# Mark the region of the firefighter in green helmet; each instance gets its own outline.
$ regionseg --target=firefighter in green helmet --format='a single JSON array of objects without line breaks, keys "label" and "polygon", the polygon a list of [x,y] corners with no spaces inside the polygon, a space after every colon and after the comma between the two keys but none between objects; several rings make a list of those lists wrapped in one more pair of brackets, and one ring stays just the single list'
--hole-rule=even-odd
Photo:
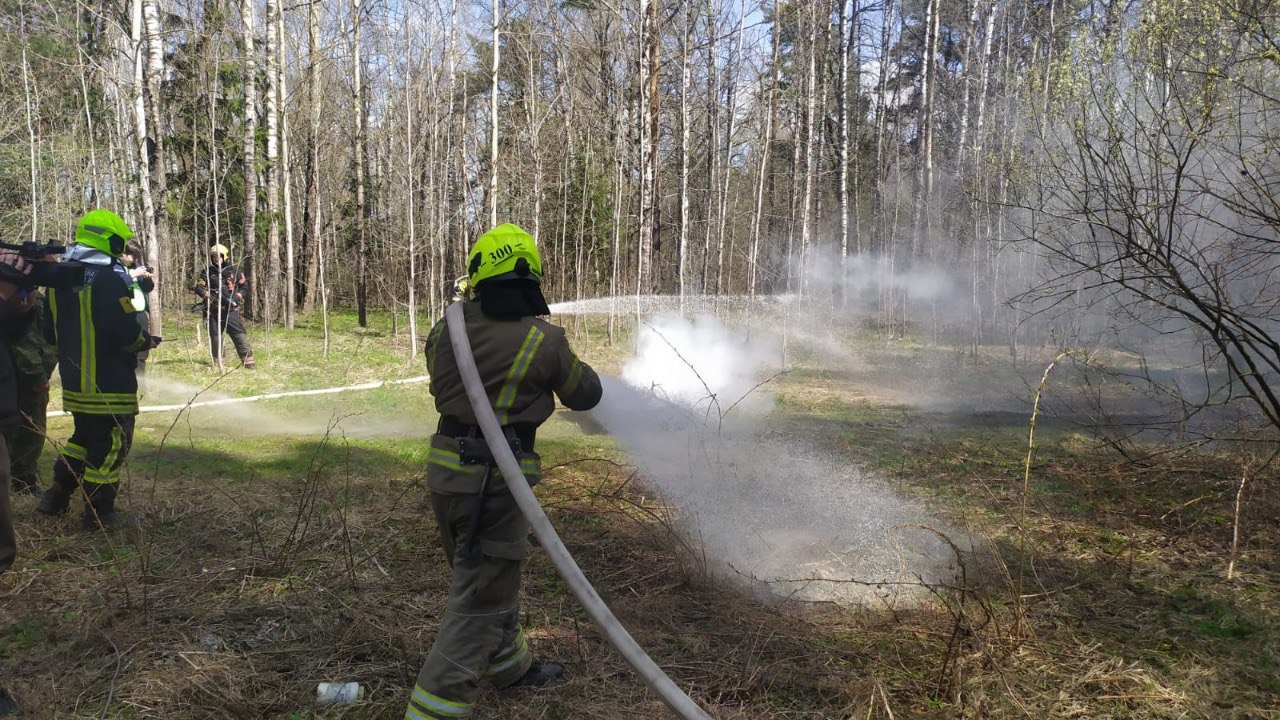
[{"label": "firefighter in green helmet", "polygon": [[[406,711],[405,720],[434,720],[471,716],[482,680],[500,688],[553,685],[564,680],[561,665],[534,661],[520,623],[518,602],[521,574],[527,551],[529,526],[497,471],[464,389],[444,319],[434,326],[425,344],[431,390],[440,418],[428,458],[427,481],[445,555],[452,568],[452,584],[436,638],[421,669]],[[570,409],[587,410],[598,404],[603,390],[597,374],[571,351],[563,329],[537,318],[550,312],[541,290],[542,263],[534,238],[514,224],[503,224],[479,237],[469,254],[467,285],[475,299],[463,301],[466,328],[488,399],[531,486],[540,480],[540,462],[535,446],[537,428],[553,413],[556,397]]]},{"label": "firefighter in green helmet", "polygon": [[138,406],[135,353],[154,346],[153,338],[138,324],[125,269],[117,261],[134,233],[117,213],[99,208],[84,215],[76,227],[75,245],[64,254],[64,259],[82,262],[85,273],[83,285],[77,290],[49,289],[44,327],[46,339],[57,346],[59,372],[63,390],[63,406],[73,417],[73,432],[55,463],[53,484],[41,497],[36,510],[47,515],[65,514],[76,491],[82,489],[86,502],[81,525],[87,529],[130,527],[134,518],[116,508],[120,469],[130,449]]}]

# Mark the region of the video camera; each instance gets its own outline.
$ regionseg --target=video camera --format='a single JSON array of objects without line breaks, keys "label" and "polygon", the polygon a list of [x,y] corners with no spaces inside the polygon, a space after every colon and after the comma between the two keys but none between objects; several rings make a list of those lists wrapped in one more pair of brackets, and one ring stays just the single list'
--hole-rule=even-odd
[{"label": "video camera", "polygon": [[62,255],[68,247],[60,244],[40,244],[30,241],[20,244],[0,243],[0,248],[14,251],[33,266],[30,274],[24,274],[10,266],[0,263],[0,280],[7,281],[17,285],[20,290],[30,291],[38,287],[47,287],[59,289],[76,289],[84,284],[85,266],[79,261],[52,261],[45,258],[50,255]]}]

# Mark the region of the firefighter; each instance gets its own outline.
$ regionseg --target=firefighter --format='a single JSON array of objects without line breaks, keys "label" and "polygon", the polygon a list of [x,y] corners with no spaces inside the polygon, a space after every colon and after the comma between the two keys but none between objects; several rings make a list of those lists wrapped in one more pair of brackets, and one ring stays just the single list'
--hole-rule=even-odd
[{"label": "firefighter", "polygon": [[55,346],[47,341],[42,327],[47,300],[38,289],[30,293],[28,302],[32,304],[32,321],[23,332],[9,339],[10,354],[16,374],[16,402],[22,423],[4,430],[4,437],[8,444],[11,462],[11,484],[14,492],[36,495],[40,494],[39,462],[44,446],[46,434],[46,417],[50,388],[50,377],[57,363],[57,351]]},{"label": "firefighter", "polygon": [[50,516],[65,514],[77,488],[83,489],[85,504],[82,527],[126,528],[135,524],[131,516],[115,508],[121,466],[130,449],[138,405],[135,369],[137,351],[153,346],[152,339],[138,324],[131,291],[119,270],[118,258],[134,233],[118,214],[102,208],[88,212],[76,225],[75,244],[63,257],[82,262],[85,274],[83,286],[76,290],[50,288],[46,312],[46,338],[57,346],[64,409],[72,414],[74,430],[55,465],[53,484],[41,497],[36,510]]},{"label": "firefighter", "polygon": [[[445,555],[452,568],[452,584],[436,638],[419,674],[405,714],[406,720],[457,718],[470,716],[483,679],[499,688],[553,685],[563,681],[563,666],[534,661],[519,621],[518,597],[530,526],[499,475],[466,394],[443,318],[430,332],[425,346],[431,389],[440,418],[428,458],[427,481]],[[550,314],[539,285],[543,266],[533,237],[514,224],[502,224],[480,237],[469,253],[468,284],[477,299],[464,303],[466,329],[489,400],[531,486],[540,480],[540,460],[535,450],[536,430],[553,413],[556,396],[569,409],[586,410],[598,404],[603,390],[597,374],[571,351],[563,329],[535,317]]]},{"label": "firefighter", "polygon": [[223,333],[229,334],[245,369],[252,369],[256,366],[240,310],[245,298],[243,293],[247,282],[247,277],[228,261],[229,248],[221,244],[215,244],[209,248],[209,263],[202,278],[198,280],[193,292],[205,301],[205,311],[208,324],[211,353],[215,367],[221,367],[223,362]]}]

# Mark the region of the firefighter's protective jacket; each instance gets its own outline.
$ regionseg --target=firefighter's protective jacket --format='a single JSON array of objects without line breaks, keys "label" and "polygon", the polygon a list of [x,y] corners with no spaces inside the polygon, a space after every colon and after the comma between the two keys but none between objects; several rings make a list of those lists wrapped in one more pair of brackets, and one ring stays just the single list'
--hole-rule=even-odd
[{"label": "firefighter's protective jacket", "polygon": [[214,307],[212,302],[216,301],[221,307],[221,312],[226,313],[237,308],[243,299],[241,289],[246,283],[245,276],[232,264],[228,262],[220,265],[211,263],[206,267],[203,276],[197,282],[194,290],[198,296],[210,302],[210,308]]},{"label": "firefighter's protective jacket", "polygon": [[[530,425],[536,427],[549,418],[555,408],[555,397],[573,411],[593,408],[601,399],[602,387],[596,372],[572,352],[563,329],[531,316],[512,320],[493,320],[482,313],[479,301],[464,304],[467,332],[479,374],[499,423],[505,426]],[[444,318],[433,327],[426,344],[426,358],[431,390],[439,413],[471,426],[477,423],[460,375]],[[460,464],[457,439],[436,433],[430,450],[428,483],[433,491],[449,494],[470,494],[478,492],[485,467]],[[528,447],[519,459],[531,486],[541,480],[539,456]]]},{"label": "firefighter's protective jacket", "polygon": [[136,353],[150,346],[150,337],[138,324],[132,300],[133,293],[114,266],[114,258],[97,250],[77,244],[66,257],[85,263],[84,285],[77,291],[50,288],[44,326],[46,338],[57,347],[65,410],[96,415],[132,415],[138,412],[136,368]]}]

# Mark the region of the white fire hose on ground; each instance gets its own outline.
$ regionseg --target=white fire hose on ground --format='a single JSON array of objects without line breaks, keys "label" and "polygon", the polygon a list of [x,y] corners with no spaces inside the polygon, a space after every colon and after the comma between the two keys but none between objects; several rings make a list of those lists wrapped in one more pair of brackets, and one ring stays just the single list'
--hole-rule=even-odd
[{"label": "white fire hose on ground", "polygon": [[684,720],[711,720],[709,716],[667,676],[636,642],[613,614],[584,575],[559,537],[530,487],[506,440],[489,401],[477,369],[466,332],[462,303],[456,302],[447,307],[446,316],[452,346],[460,373],[479,426],[514,499],[531,525],[535,535],[576,597],[612,645],[671,710]]}]

